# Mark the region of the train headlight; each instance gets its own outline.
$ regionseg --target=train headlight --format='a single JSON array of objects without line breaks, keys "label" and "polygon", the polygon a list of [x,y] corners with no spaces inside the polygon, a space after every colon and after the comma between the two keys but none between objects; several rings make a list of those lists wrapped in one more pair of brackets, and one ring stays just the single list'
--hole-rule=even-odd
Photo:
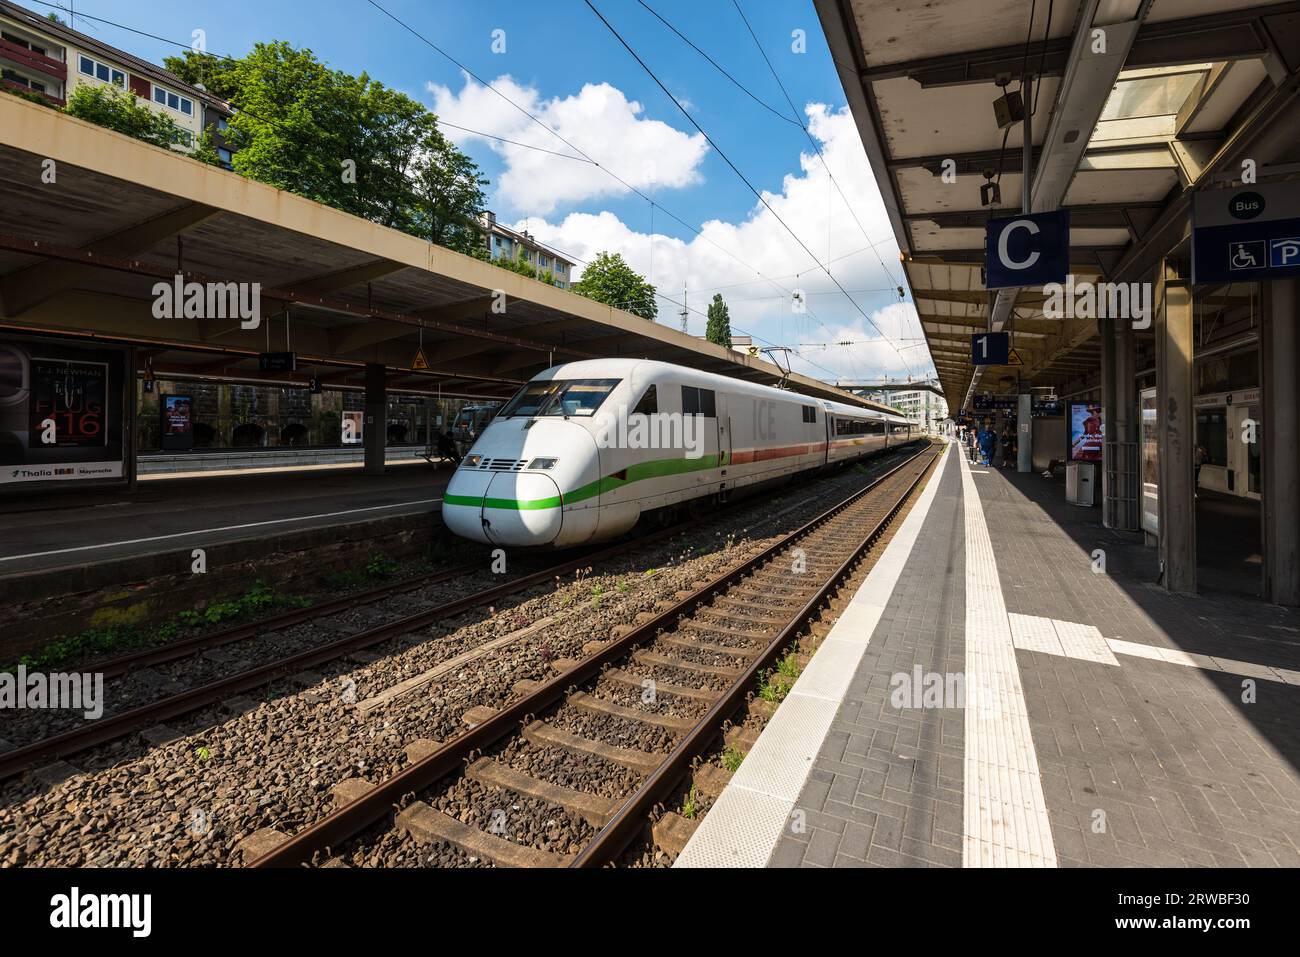
[{"label": "train headlight", "polygon": [[530,470],[551,470],[557,463],[558,459],[553,457],[538,457],[530,461],[527,467]]},{"label": "train headlight", "polygon": [[464,462],[466,466],[471,468],[478,467],[482,459],[482,456],[478,454],[472,454],[465,457]]}]

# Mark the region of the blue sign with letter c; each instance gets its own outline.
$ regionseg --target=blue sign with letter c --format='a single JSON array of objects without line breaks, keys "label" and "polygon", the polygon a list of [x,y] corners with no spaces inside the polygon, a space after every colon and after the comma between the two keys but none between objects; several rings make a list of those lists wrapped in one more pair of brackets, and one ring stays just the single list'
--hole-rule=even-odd
[{"label": "blue sign with letter c", "polygon": [[1069,211],[1058,210],[1053,212],[1032,214],[989,220],[986,225],[986,289],[1042,285],[1054,282],[1065,282],[1069,263]]}]

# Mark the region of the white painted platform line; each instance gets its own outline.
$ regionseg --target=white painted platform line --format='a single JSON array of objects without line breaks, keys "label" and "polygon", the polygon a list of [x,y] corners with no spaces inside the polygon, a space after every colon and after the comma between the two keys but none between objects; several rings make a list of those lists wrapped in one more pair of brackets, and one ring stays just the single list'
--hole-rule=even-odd
[{"label": "white painted platform line", "polygon": [[1122,665],[1116,655],[1141,658],[1293,685],[1300,685],[1300,671],[1189,652],[1119,639],[1104,638],[1096,627],[1076,622],[1012,613],[1008,615],[1014,648],[1116,666]]},{"label": "white painted platform line", "polygon": [[290,523],[426,504],[436,504],[442,502],[442,498],[409,501],[323,513],[175,533],[138,539],[124,540],[12,556],[0,557],[0,562],[5,562],[123,546],[168,540]]},{"label": "white painted platform line", "polygon": [[961,461],[966,549],[965,595],[966,617],[966,677],[963,866],[1057,866],[1056,857],[1013,642],[1011,625],[1003,598],[999,575],[979,495],[968,463]]},{"label": "white painted platform line", "polygon": [[1173,649],[1116,639],[1107,639],[1108,646],[1115,654],[1143,658],[1213,671],[1256,678],[1300,686],[1300,671],[1293,670],[1230,659],[1185,652],[1179,649]]},{"label": "white painted platform line", "polygon": [[819,752],[922,527],[953,454],[951,445],[925,488],[865,580],[805,668],[716,803],[698,827],[673,867],[765,867],[787,826]]},{"label": "white painted platform line", "polygon": [[1015,614],[1008,615],[1015,648],[1074,658],[1111,665],[1119,665],[1106,640],[1096,627],[1085,624],[1043,617]]}]

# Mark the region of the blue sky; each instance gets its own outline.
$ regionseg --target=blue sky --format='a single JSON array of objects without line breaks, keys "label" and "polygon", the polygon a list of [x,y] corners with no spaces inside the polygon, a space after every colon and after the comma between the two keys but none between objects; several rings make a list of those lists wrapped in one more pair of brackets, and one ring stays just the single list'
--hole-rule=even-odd
[{"label": "blue sky", "polygon": [[[594,0],[596,5],[777,212],[769,212],[582,0],[529,3],[437,0],[376,0],[380,5],[654,200],[655,207],[594,166],[447,130],[490,177],[489,204],[504,222],[526,225],[537,237],[584,261],[601,249],[617,249],[674,301],[660,300],[660,321],[677,325],[683,284],[692,310],[719,289],[729,301],[734,325],[771,343],[796,346],[795,368],[823,378],[930,371],[915,315],[890,289],[903,278],[894,245],[811,0],[741,0],[741,6],[802,120],[817,137],[835,182],[831,182],[731,0],[645,0],[783,119],[745,95],[635,0]],[[208,51],[239,56],[258,40],[282,39],[309,48],[332,67],[370,75],[423,101],[449,122],[560,152],[570,148],[365,0],[75,0],[75,11],[187,44],[196,28],[205,31]],[[156,62],[179,51],[177,46],[78,16],[77,29]],[[855,308],[820,271],[815,256],[854,294]],[[864,312],[902,348],[902,356],[882,342]],[[702,334],[703,316],[690,311],[688,329]],[[806,32],[806,52],[794,52],[795,30]],[[705,231],[707,240],[675,221],[670,213]],[[823,348],[808,343],[844,340],[860,344]],[[809,307],[801,312],[791,293],[798,289]],[[20,0],[42,14],[52,6]],[[812,252],[802,249],[777,214]]]}]

